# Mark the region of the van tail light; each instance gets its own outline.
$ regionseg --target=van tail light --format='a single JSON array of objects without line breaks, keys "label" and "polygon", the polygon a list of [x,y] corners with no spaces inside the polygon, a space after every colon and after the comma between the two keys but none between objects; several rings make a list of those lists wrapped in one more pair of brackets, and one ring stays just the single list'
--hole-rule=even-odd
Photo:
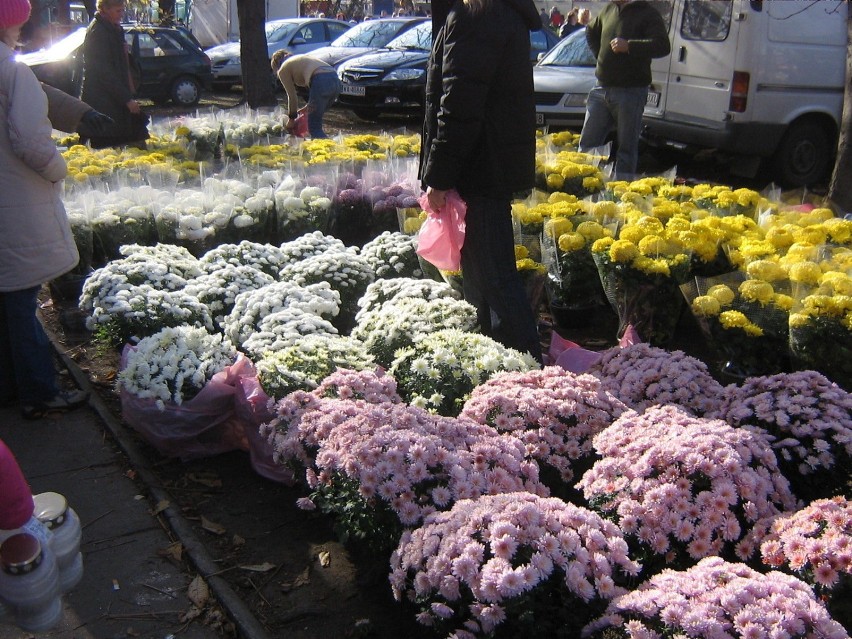
[{"label": "van tail light", "polygon": [[750,76],[749,72],[735,71],[733,76],[729,108],[730,111],[743,113],[746,110],[747,104]]}]

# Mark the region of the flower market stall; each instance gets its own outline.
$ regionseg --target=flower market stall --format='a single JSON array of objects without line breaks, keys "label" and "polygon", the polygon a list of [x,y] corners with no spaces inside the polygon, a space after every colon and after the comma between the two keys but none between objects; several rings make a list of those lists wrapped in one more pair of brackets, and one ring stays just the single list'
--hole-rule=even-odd
[{"label": "flower market stall", "polygon": [[[297,491],[302,514],[324,513],[347,544],[367,549],[380,568],[386,589],[434,637],[848,637],[852,627],[848,601],[852,572],[852,220],[837,216],[829,204],[791,204],[778,193],[678,182],[674,174],[614,182],[600,157],[577,152],[570,134],[539,136],[536,191],[513,204],[517,265],[528,284],[530,303],[556,334],[570,339],[579,322],[611,318],[613,331],[583,372],[545,366],[479,332],[474,308],[459,293],[463,272],[440,271],[417,257],[417,232],[425,217],[417,206],[417,135],[357,135],[310,142],[282,135],[275,116],[212,115],[155,125],[148,150],[96,151],[70,144],[66,204],[81,254],[79,304],[94,343],[123,353],[116,381],[124,420],[164,456],[188,460],[245,450],[256,473]],[[705,350],[670,349],[683,322],[693,322]],[[639,343],[617,342],[627,332]]]}]

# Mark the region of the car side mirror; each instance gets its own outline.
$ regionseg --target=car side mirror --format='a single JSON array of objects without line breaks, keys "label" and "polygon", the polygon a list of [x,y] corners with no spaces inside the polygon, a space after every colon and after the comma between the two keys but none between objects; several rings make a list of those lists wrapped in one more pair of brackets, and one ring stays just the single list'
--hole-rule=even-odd
[{"label": "car side mirror", "polygon": [[547,52],[539,52],[536,58],[537,63],[538,62],[539,62],[545,57],[546,53]]},{"label": "car side mirror", "polygon": [[294,37],[291,41],[291,46],[302,45],[307,44],[307,40],[305,38],[301,37]]}]

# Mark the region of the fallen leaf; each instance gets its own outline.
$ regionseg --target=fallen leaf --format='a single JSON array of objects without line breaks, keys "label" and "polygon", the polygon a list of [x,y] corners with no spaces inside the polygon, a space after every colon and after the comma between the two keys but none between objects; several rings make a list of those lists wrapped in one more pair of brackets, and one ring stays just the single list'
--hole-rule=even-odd
[{"label": "fallen leaf", "polygon": [[213,473],[188,473],[187,478],[191,481],[210,488],[219,488],[223,485],[221,480]]},{"label": "fallen leaf", "polygon": [[180,615],[179,619],[181,623],[186,623],[195,619],[201,615],[202,611],[195,606],[191,606],[188,610]]},{"label": "fallen leaf", "polygon": [[125,476],[131,479],[135,479],[136,475],[136,471],[130,469],[126,471]]},{"label": "fallen leaf", "polygon": [[203,608],[206,604],[209,598],[209,589],[203,578],[200,575],[195,577],[189,585],[187,591],[187,596],[193,604],[199,608]]},{"label": "fallen leaf", "polygon": [[181,561],[182,557],[183,549],[183,545],[179,542],[173,542],[173,543],[164,548],[159,550],[158,553],[160,555],[172,559],[176,561]]},{"label": "fallen leaf", "polygon": [[220,535],[224,534],[226,530],[223,526],[217,523],[213,522],[202,516],[201,521],[202,528],[207,531],[215,534]]},{"label": "fallen leaf", "polygon": [[276,567],[276,565],[269,562],[265,562],[261,564],[251,565],[240,565],[239,567],[244,570],[255,572],[268,572]]},{"label": "fallen leaf", "polygon": [[170,506],[170,502],[164,499],[159,501],[155,507],[151,514],[154,516],[156,516],[162,512]]},{"label": "fallen leaf", "polygon": [[310,583],[310,567],[306,567],[292,582],[280,582],[280,585],[282,592],[288,592],[296,588],[306,585]]},{"label": "fallen leaf", "polygon": [[234,534],[232,540],[232,544],[237,547],[242,546],[246,543],[246,540],[242,537],[240,535]]},{"label": "fallen leaf", "polygon": [[330,565],[330,561],[331,559],[329,551],[322,551],[318,553],[318,558],[321,566],[326,567]]}]

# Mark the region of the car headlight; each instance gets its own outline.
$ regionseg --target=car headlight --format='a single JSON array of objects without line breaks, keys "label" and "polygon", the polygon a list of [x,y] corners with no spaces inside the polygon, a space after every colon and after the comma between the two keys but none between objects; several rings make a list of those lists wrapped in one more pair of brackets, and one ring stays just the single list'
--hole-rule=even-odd
[{"label": "car headlight", "polygon": [[403,68],[392,71],[385,76],[385,80],[394,81],[406,81],[415,80],[425,75],[425,70],[413,68]]},{"label": "car headlight", "polygon": [[585,107],[587,100],[588,94],[582,93],[571,93],[566,96],[563,102],[563,106],[568,107]]}]

